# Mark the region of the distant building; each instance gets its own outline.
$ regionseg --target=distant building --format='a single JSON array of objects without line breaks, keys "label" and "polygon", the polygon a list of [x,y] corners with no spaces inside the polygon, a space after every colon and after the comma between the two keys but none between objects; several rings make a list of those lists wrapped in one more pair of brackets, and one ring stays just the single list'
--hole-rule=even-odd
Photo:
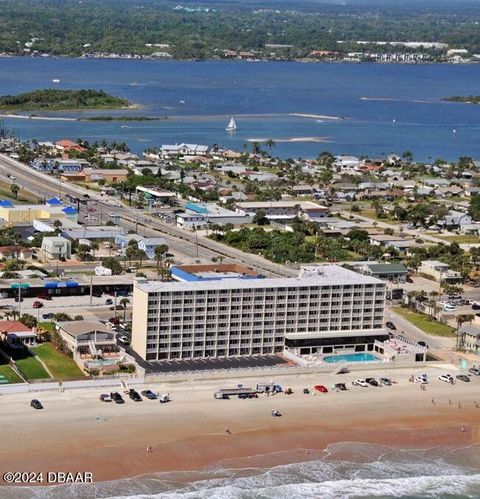
[{"label": "distant building", "polygon": [[480,325],[477,317],[473,323],[465,323],[461,325],[458,332],[460,339],[460,348],[478,355],[480,354]]},{"label": "distant building", "polygon": [[458,283],[462,281],[462,277],[460,273],[455,271],[451,270],[449,265],[439,261],[433,260],[427,260],[422,262],[418,272],[432,276],[438,282],[442,283],[453,284]]},{"label": "distant building", "polygon": [[246,202],[238,202],[235,204],[237,212],[243,214],[253,216],[259,212],[265,213],[266,217],[271,220],[290,220],[298,216],[305,219],[313,221],[326,217],[329,211],[327,207],[308,201],[288,201]]},{"label": "distant building", "polygon": [[44,259],[69,259],[71,256],[71,241],[63,237],[60,236],[56,237],[44,237],[42,243],[41,249],[44,257]]},{"label": "distant building", "polygon": [[22,204],[17,205],[8,200],[0,201],[0,217],[7,223],[11,223],[13,224],[27,222],[33,222],[34,219],[52,220],[62,220],[63,218],[67,218],[76,222],[78,217],[78,212],[74,207],[70,206],[59,205],[51,206],[47,204],[41,205]]},{"label": "distant building", "polygon": [[224,225],[230,223],[235,225],[240,224],[249,224],[252,220],[252,216],[246,213],[235,212],[219,206],[213,203],[193,203],[191,202],[186,204],[184,212],[178,213],[176,217],[177,226],[188,229],[193,229],[207,227],[210,225]]},{"label": "distant building", "polygon": [[161,145],[161,154],[163,158],[166,158],[182,156],[206,156],[209,152],[209,147],[204,145],[192,144],[180,143],[182,144],[168,145]]},{"label": "distant building", "polygon": [[4,321],[0,321],[0,335],[5,342],[12,348],[22,348],[36,345],[36,332],[26,326],[22,323],[17,321],[11,321],[8,320]]}]

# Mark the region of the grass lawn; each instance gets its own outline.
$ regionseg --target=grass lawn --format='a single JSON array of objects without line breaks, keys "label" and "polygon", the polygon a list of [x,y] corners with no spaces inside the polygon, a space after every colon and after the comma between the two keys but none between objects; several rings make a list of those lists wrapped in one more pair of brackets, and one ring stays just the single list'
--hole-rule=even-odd
[{"label": "grass lawn", "polygon": [[468,234],[464,235],[444,236],[432,234],[439,238],[449,242],[455,242],[459,244],[479,244],[480,242],[480,237],[475,235],[470,235]]},{"label": "grass lawn", "polygon": [[16,353],[11,351],[9,353],[15,361],[19,369],[24,375],[28,379],[46,379],[50,378],[49,374],[46,371],[40,362],[32,355],[26,352],[20,351]]},{"label": "grass lawn", "polygon": [[[5,364],[6,365],[0,365],[0,381],[2,381],[7,380],[9,384],[10,383],[22,383],[24,382],[10,366]],[[0,385],[3,384],[5,383],[0,383]]]},{"label": "grass lawn", "polygon": [[51,333],[54,332],[55,328],[55,324],[51,322],[45,321],[46,322],[41,322],[37,325],[42,329]]},{"label": "grass lawn", "polygon": [[395,312],[412,323],[417,327],[427,334],[445,337],[455,337],[456,335],[455,330],[451,327],[445,324],[439,323],[432,318],[424,314],[422,314],[400,307],[394,307]]},{"label": "grass lawn", "polygon": [[84,375],[73,359],[57,351],[52,344],[47,342],[40,345],[32,349],[47,366],[50,371],[55,378],[60,380],[68,378],[84,378]]}]

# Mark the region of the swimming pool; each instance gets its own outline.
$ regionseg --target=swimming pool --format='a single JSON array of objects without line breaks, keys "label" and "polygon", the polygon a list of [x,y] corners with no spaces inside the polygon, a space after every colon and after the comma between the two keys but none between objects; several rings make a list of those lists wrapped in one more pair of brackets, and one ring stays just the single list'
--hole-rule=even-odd
[{"label": "swimming pool", "polygon": [[354,353],[352,354],[344,354],[328,356],[323,358],[323,361],[327,363],[352,362],[366,362],[379,361],[380,359],[376,356],[372,354],[368,353]]}]

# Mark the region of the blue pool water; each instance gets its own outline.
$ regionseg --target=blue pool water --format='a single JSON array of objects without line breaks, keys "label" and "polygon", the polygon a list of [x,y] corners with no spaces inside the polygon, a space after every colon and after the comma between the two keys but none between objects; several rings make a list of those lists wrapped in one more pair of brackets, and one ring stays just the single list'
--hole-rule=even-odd
[{"label": "blue pool water", "polygon": [[353,354],[348,354],[328,356],[323,359],[324,361],[328,363],[351,362],[362,362],[379,361],[378,357],[369,353],[355,353]]}]

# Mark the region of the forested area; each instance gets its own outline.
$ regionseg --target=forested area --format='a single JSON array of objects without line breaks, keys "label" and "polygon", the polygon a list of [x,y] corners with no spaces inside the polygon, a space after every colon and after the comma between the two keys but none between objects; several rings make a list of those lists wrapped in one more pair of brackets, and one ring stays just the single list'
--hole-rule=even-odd
[{"label": "forested area", "polygon": [[227,2],[223,1],[203,3],[183,2],[180,9],[175,9],[178,3],[165,0],[85,0],[81,2],[73,0],[0,0],[0,52],[15,54],[43,53],[78,56],[97,52],[149,55],[158,49],[146,44],[169,44],[168,51],[176,58],[208,58],[219,54],[221,50],[265,50],[265,44],[288,44],[294,47],[287,50],[287,57],[303,57],[313,50],[339,50],[338,39],[348,42],[341,45],[342,50],[349,50],[351,40],[388,41],[431,41],[448,43],[452,47],[466,48],[472,53],[480,53],[479,7],[458,2],[437,9],[420,7],[395,8],[390,5],[382,7],[338,6],[303,2],[274,4],[270,2]]},{"label": "forested area", "polygon": [[101,90],[73,90],[51,89],[42,89],[36,91],[14,95],[6,95],[0,97],[0,109],[5,109],[40,110],[45,109],[54,110],[77,109],[113,109],[125,107],[130,104],[127,100],[109,95]]}]

